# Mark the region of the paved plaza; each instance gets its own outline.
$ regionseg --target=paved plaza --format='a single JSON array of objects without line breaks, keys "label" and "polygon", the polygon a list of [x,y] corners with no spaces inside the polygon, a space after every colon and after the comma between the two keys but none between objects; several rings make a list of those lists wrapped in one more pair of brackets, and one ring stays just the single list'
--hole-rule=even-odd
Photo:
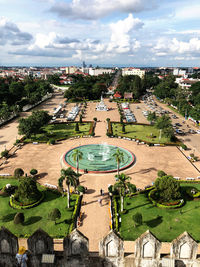
[{"label": "paved plaza", "polygon": [[[151,185],[156,178],[158,170],[162,170],[171,175],[180,177],[184,179],[187,177],[197,177],[199,173],[179,150],[175,147],[149,147],[145,145],[139,145],[135,142],[127,140],[115,138],[108,138],[106,135],[106,117],[119,122],[119,115],[116,103],[110,103],[105,99],[106,105],[111,109],[107,112],[95,111],[96,103],[88,103],[87,111],[84,120],[91,120],[96,116],[98,120],[95,131],[95,137],[67,140],[60,142],[53,146],[45,144],[29,144],[24,146],[12,157],[7,160],[7,163],[0,167],[0,173],[8,173],[12,174],[16,168],[22,168],[28,174],[33,167],[38,170],[40,177],[39,181],[41,184],[48,183],[56,185],[60,176],[61,165],[60,160],[63,154],[67,151],[79,145],[108,143],[108,144],[122,147],[132,152],[136,158],[135,164],[123,172],[131,177],[131,182],[135,184],[138,188],[143,188],[147,185]],[[109,184],[114,184],[115,180],[114,176],[116,173],[108,174],[84,174],[79,178],[82,185],[87,187],[87,192],[84,196],[83,200],[86,204],[82,206],[81,210],[84,214],[83,224],[78,228],[82,233],[89,238],[89,247],[90,251],[98,251],[98,244],[100,239],[109,232],[109,202],[107,188]],[[15,121],[0,129],[0,136],[5,135],[2,139],[9,140],[10,133],[6,137],[6,132],[4,127],[8,127],[12,125],[13,129],[16,129],[16,123]],[[102,206],[99,205],[98,200],[100,197],[100,189],[104,190],[105,194],[103,198]],[[52,107],[53,101],[43,104],[44,108],[52,111]],[[57,103],[60,103],[62,97],[58,95]],[[68,104],[66,108],[68,110],[72,105],[71,103],[69,108]],[[127,244],[127,251],[129,246]]]}]

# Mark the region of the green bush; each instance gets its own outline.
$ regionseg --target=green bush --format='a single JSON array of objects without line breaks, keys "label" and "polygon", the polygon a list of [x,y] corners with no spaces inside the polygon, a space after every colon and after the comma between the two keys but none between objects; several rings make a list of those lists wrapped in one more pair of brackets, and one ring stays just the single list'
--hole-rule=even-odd
[{"label": "green bush", "polygon": [[182,143],[181,145],[180,145],[182,149],[187,150],[187,146],[186,145]]},{"label": "green bush", "polygon": [[157,175],[158,177],[162,177],[166,175],[166,173],[164,171],[160,170],[157,172]]},{"label": "green bush", "polygon": [[113,197],[113,207],[114,215],[115,229],[118,233],[119,230],[119,225],[118,216],[117,201],[116,197]]},{"label": "green bush", "polygon": [[16,214],[14,218],[14,224],[22,224],[23,223],[25,218],[23,213],[19,213],[21,212],[17,213]]},{"label": "green bush", "polygon": [[27,209],[35,207],[41,203],[44,198],[45,195],[44,192],[41,192],[41,196],[39,200],[31,204],[27,205],[22,205],[22,203],[17,202],[12,196],[10,199],[10,206],[15,209]]},{"label": "green bush", "polygon": [[48,144],[53,145],[55,144],[55,140],[56,139],[52,138],[50,140],[49,138]]},{"label": "green bush", "polygon": [[82,196],[77,195],[77,198],[75,203],[74,210],[72,216],[72,222],[69,228],[69,233],[71,233],[76,226],[76,224],[75,226],[78,215],[80,211]]},{"label": "green bush", "polygon": [[61,218],[61,213],[59,209],[58,208],[54,208],[49,214],[49,219],[55,222],[56,225],[56,220]]},{"label": "green bush", "polygon": [[23,169],[19,168],[15,169],[14,173],[14,177],[17,178],[18,178],[24,175],[24,173]]},{"label": "green bush", "polygon": [[136,226],[137,225],[142,225],[142,214],[138,212],[136,213],[132,216],[132,218],[135,224],[135,228]]},{"label": "green bush", "polygon": [[35,175],[39,172],[35,169],[31,169],[30,174],[34,176]]},{"label": "green bush", "polygon": [[5,150],[1,152],[1,157],[8,158],[9,154],[9,151],[5,149]]},{"label": "green bush", "polygon": [[78,189],[77,187],[78,192],[83,193],[85,193],[85,187],[80,185],[79,184]]}]

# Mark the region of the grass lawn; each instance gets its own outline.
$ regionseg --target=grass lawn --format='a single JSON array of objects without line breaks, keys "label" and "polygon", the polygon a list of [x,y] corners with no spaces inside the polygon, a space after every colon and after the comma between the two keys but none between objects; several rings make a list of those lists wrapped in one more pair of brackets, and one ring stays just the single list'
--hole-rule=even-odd
[{"label": "grass lawn", "polygon": [[[199,222],[200,212],[200,200],[186,201],[186,204],[182,207],[178,209],[163,209],[153,206],[145,194],[140,194],[130,198],[125,198],[124,208],[129,212],[125,214],[120,215],[122,219],[120,230],[121,237],[126,240],[134,240],[147,230],[149,229],[160,241],[165,242],[170,242],[181,234],[186,230],[198,243],[200,240]],[[134,222],[132,216],[137,212],[141,213],[143,217],[143,224],[140,226],[134,227]],[[184,183],[186,184],[181,184],[184,188],[189,187],[194,187],[200,190],[200,184],[188,184]],[[118,201],[118,207],[120,207],[120,201]]]},{"label": "grass lawn", "polygon": [[171,143],[170,139],[166,137],[163,136],[162,135],[160,141],[159,138],[160,134],[160,130],[151,125],[137,125],[127,124],[125,127],[126,133],[122,133],[122,125],[119,123],[112,123],[113,136],[114,135],[118,134],[117,135],[129,138],[136,139],[153,143]]},{"label": "grass lawn", "polygon": [[[33,208],[24,210],[18,210],[14,209],[9,206],[9,197],[0,196],[1,207],[0,208],[0,227],[3,226],[10,230],[14,234],[19,237],[27,237],[31,235],[35,231],[39,228],[41,228],[48,233],[51,237],[65,237],[68,233],[71,221],[73,210],[77,196],[74,194],[71,198],[71,205],[72,209],[69,210],[66,208],[67,204],[67,197],[63,197],[51,191],[45,191],[45,197],[43,201],[37,206]],[[48,215],[54,208],[58,208],[61,213],[61,218],[58,220],[56,226],[53,221],[48,220]],[[24,221],[23,225],[19,224],[14,224],[13,221],[14,217],[17,212],[23,212],[25,217],[25,221]],[[9,183],[13,185],[17,185],[18,181],[14,179],[0,179],[0,188]]]},{"label": "grass lawn", "polygon": [[90,126],[91,128],[91,123],[79,123],[79,131],[81,132],[76,132],[75,129],[75,124],[77,123],[65,123],[61,124],[50,124],[41,128],[41,133],[34,135],[31,136],[31,139],[27,139],[25,140],[26,142],[41,141],[46,142],[50,139],[52,138],[56,140],[62,139],[66,139],[74,136],[87,135],[89,134]]}]

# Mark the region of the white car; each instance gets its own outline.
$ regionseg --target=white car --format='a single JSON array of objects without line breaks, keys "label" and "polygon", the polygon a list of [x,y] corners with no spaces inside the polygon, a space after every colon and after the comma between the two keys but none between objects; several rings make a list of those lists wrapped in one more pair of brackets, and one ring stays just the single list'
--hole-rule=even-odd
[{"label": "white car", "polygon": [[200,130],[197,130],[196,133],[199,134],[200,134]]}]

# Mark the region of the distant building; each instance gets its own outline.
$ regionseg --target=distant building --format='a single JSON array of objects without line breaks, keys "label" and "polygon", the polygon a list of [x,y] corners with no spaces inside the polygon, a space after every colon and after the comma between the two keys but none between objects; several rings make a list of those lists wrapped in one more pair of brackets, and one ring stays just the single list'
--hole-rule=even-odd
[{"label": "distant building", "polygon": [[66,67],[66,74],[74,74],[77,70],[78,72],[78,68],[74,66],[68,66],[70,67]]},{"label": "distant building", "polygon": [[173,75],[177,76],[181,76],[185,77],[186,75],[186,70],[176,68],[176,69],[173,70]]},{"label": "distant building", "polygon": [[122,76],[129,75],[136,75],[140,77],[141,78],[143,78],[145,74],[145,70],[142,70],[138,68],[128,67],[130,68],[123,68],[122,71]]},{"label": "distant building", "polygon": [[94,76],[96,76],[104,74],[109,74],[114,72],[114,70],[112,69],[98,68],[89,68],[88,71],[89,75]]},{"label": "distant building", "polygon": [[119,99],[122,97],[120,93],[118,91],[114,94],[114,98]]}]

